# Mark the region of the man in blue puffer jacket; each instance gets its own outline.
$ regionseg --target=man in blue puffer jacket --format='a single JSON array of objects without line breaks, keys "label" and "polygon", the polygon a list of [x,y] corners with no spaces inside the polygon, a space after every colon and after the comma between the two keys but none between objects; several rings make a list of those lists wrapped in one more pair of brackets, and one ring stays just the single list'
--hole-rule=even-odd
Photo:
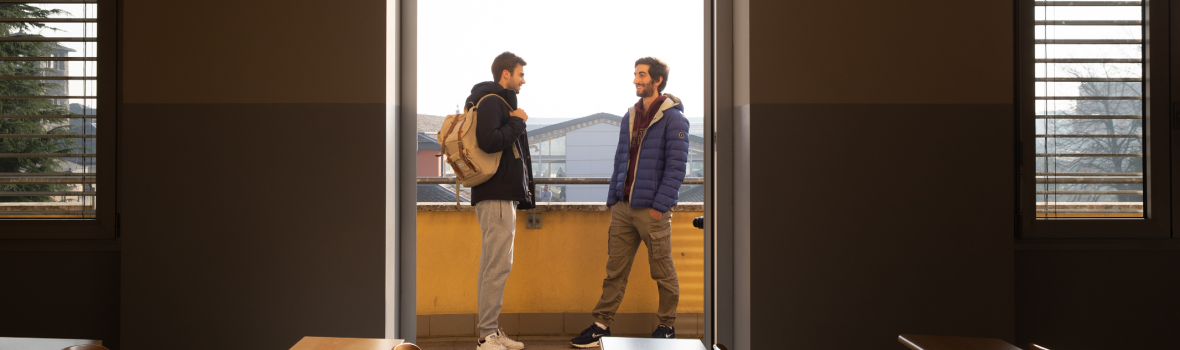
[{"label": "man in blue puffer jacket", "polygon": [[667,84],[669,66],[652,56],[636,60],[634,82],[640,101],[628,111],[621,124],[619,144],[616,153],[607,201],[612,216],[608,236],[608,251],[607,275],[603,283],[603,293],[592,314],[596,322],[571,341],[572,345],[582,348],[598,346],[599,337],[610,335],[609,327],[623,298],[632,264],[640,242],[647,245],[651,278],[657,282],[659,297],[657,314],[660,323],[651,336],[658,338],[675,338],[674,325],[679,297],[678,279],[671,255],[671,210],[678,202],[679,189],[685,176],[689,144],[688,137],[689,123],[683,115],[683,106],[679,98],[662,93]]}]

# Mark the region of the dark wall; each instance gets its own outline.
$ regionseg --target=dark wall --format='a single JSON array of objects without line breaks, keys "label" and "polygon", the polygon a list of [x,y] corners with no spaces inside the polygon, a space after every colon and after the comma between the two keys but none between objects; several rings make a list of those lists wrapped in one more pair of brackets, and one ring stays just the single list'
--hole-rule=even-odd
[{"label": "dark wall", "polygon": [[361,0],[326,2],[273,0],[179,2],[175,1],[124,0],[123,97],[119,134],[122,230],[122,332],[124,349],[287,349],[304,336],[384,337],[385,301],[385,0]]},{"label": "dark wall", "polygon": [[376,338],[384,337],[384,176],[383,105],[323,104],[128,104],[124,106],[121,152],[123,191],[123,336],[125,349],[208,349],[231,343],[244,349],[284,349],[308,335]]},{"label": "dark wall", "polygon": [[925,0],[846,3],[737,0],[735,9],[748,8],[749,23],[738,23],[734,54],[738,104],[737,129],[749,132],[737,137],[737,149],[749,148],[749,227],[734,242],[749,242],[750,348],[772,348],[781,344],[814,349],[897,349],[896,336],[902,333],[996,337],[1025,348],[1031,341],[1055,349],[1180,348],[1180,248],[1171,240],[1075,243],[1015,241],[1013,225],[1013,42],[1011,2],[952,2]]},{"label": "dark wall", "polygon": [[1180,252],[1163,250],[1021,250],[1016,253],[1017,319],[1017,345],[1023,347],[1030,342],[1052,349],[1135,349],[1139,348],[1180,349],[1180,256]]},{"label": "dark wall", "polygon": [[822,2],[750,0],[748,72],[749,96],[736,96],[734,100],[750,102],[748,119],[750,160],[749,264],[750,268],[751,350],[787,346],[811,349],[898,349],[897,335],[905,333],[992,337],[1015,341],[1012,220],[1013,204],[1012,4],[1003,2],[890,1]]},{"label": "dark wall", "polygon": [[123,101],[129,103],[385,103],[386,31],[386,0],[342,0],[329,2],[304,0],[213,0],[197,1],[123,0]]},{"label": "dark wall", "polygon": [[1011,182],[996,179],[1010,179],[1011,141],[993,135],[1011,135],[1011,124],[1000,121],[1011,116],[1009,105],[754,104],[751,109],[752,186],[760,191],[751,207],[751,267],[752,349],[766,348],[784,342],[814,349],[897,349],[896,336],[903,333],[991,337],[1014,341],[1014,317]]},{"label": "dark wall", "polygon": [[1013,4],[1009,1],[980,1],[960,2],[935,0],[861,1],[797,1],[749,0],[749,53],[750,85],[748,102],[738,99],[738,103],[798,103],[965,104],[982,103],[1011,104],[1013,100]]},{"label": "dark wall", "polygon": [[77,245],[64,248],[59,246],[18,242],[6,242],[0,248],[0,311],[0,337],[64,338],[69,339],[99,339],[114,350],[119,347],[119,278],[120,254],[104,245],[94,246]]}]

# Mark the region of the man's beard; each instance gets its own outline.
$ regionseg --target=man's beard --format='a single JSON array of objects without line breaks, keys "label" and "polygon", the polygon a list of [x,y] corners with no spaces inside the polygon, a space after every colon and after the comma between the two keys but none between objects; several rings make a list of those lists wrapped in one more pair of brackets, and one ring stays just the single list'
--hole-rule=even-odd
[{"label": "man's beard", "polygon": [[654,89],[654,83],[642,84],[642,91],[637,91],[636,93],[637,97],[645,98],[653,96],[655,92]]}]

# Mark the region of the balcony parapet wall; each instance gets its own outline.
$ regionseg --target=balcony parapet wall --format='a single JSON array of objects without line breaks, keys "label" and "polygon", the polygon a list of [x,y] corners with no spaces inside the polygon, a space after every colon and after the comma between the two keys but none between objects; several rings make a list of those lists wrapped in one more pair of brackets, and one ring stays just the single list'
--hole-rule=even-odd
[{"label": "balcony parapet wall", "polygon": [[[599,211],[604,212],[609,210],[604,202],[551,202],[537,204],[536,212],[594,212]],[[436,212],[453,211],[472,211],[475,209],[468,203],[457,205],[453,202],[418,202],[417,207],[418,211]],[[703,202],[683,202],[672,208],[673,212],[703,212]]]},{"label": "balcony parapet wall", "polygon": [[[506,286],[502,313],[519,315],[523,327],[526,315],[553,318],[545,324],[561,324],[566,315],[571,318],[568,329],[562,326],[541,333],[520,331],[531,335],[577,333],[592,321],[590,314],[601,293],[606,264],[609,257],[608,242],[611,214],[603,202],[585,203],[542,203],[537,209],[544,219],[539,228],[528,228],[526,216],[533,210],[518,211],[513,252],[513,267]],[[478,267],[481,250],[481,230],[472,207],[466,204],[457,206],[452,202],[418,204],[417,223],[417,314],[438,326],[455,323],[465,332],[474,330],[474,324],[467,325],[477,312],[477,292]],[[684,315],[685,330],[696,328],[692,324],[703,311],[704,278],[704,230],[692,226],[693,218],[703,215],[701,203],[682,203],[675,207],[671,225],[671,254],[679,277],[680,297],[678,313]],[[641,244],[637,249],[629,280],[625,302],[620,307],[619,314],[632,314],[637,322],[655,320],[650,314],[658,309],[657,284],[651,280],[647,248]],[[429,330],[431,336],[447,335],[443,328]],[[653,325],[641,328],[650,335]]]}]

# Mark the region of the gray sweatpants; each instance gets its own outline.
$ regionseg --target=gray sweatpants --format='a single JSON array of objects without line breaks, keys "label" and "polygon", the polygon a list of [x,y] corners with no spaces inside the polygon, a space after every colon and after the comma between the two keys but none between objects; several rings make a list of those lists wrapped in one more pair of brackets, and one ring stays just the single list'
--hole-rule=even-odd
[{"label": "gray sweatpants", "polygon": [[516,224],[516,215],[517,201],[503,200],[484,200],[475,204],[475,212],[481,229],[482,237],[478,276],[478,328],[481,338],[496,332],[499,328],[498,321],[503,302],[503,297],[507,279],[512,269],[514,239]]}]

